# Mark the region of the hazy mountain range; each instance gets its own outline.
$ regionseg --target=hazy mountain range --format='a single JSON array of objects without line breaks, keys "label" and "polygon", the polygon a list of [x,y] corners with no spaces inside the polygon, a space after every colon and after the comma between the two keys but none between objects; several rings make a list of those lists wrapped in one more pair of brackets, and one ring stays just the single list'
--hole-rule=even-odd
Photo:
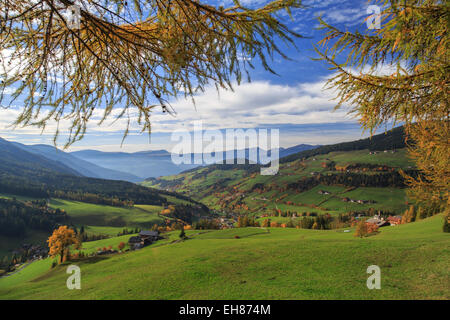
[{"label": "hazy mountain range", "polygon": [[[36,166],[51,169],[64,173],[88,177],[115,180],[121,180],[133,182],[140,182],[147,178],[177,174],[183,171],[200,166],[194,163],[195,154],[189,154],[192,164],[182,164],[178,165],[173,162],[171,157],[171,153],[165,150],[147,151],[131,153],[121,152],[105,152],[94,150],[85,150],[68,153],[57,149],[53,146],[40,144],[34,145],[25,145],[20,143],[8,141],[0,138],[0,159],[6,167],[13,164],[16,166],[21,164],[16,159],[33,162]],[[278,156],[283,157],[302,151],[316,148],[317,146],[303,144],[288,148],[280,148]],[[245,149],[245,158],[249,158],[250,151],[261,153],[260,149]],[[235,150],[233,159],[235,159],[242,155]],[[224,153],[222,158],[227,159]],[[7,158],[11,161],[6,163]]]},{"label": "hazy mountain range", "polygon": [[[183,171],[191,169],[199,166],[199,164],[194,164],[195,154],[191,154],[187,157],[191,159],[191,164],[184,164],[176,165],[172,160],[171,153],[165,150],[148,151],[132,153],[118,152],[104,152],[93,150],[84,150],[70,153],[71,155],[83,160],[93,163],[112,170],[125,172],[141,178],[142,181],[147,178],[177,174]],[[304,144],[288,148],[280,148],[279,153],[279,157],[284,157],[294,153],[315,148],[318,146],[315,146]],[[251,151],[260,153],[260,149],[245,149],[245,159],[249,159],[250,150]],[[239,158],[240,154],[235,149],[233,159]],[[222,154],[222,159],[227,159],[226,154]]]}]

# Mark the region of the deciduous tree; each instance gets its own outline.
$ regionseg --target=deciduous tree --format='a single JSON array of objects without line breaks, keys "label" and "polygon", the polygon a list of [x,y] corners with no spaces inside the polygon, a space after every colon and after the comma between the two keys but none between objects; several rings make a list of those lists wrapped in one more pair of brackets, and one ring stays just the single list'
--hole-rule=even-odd
[{"label": "deciduous tree", "polygon": [[70,255],[70,248],[73,244],[75,249],[79,249],[81,247],[81,243],[77,237],[73,229],[70,229],[66,226],[61,226],[53,232],[47,241],[49,248],[49,254],[51,257],[60,256],[60,263],[62,263],[66,257]]}]

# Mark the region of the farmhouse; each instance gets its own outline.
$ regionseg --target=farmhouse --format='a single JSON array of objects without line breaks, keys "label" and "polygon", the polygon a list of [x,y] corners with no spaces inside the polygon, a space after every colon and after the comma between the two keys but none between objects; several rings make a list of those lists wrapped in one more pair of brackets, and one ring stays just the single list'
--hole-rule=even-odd
[{"label": "farmhouse", "polygon": [[156,241],[160,238],[159,233],[158,231],[141,231],[139,234],[140,238],[144,240]]},{"label": "farmhouse", "polygon": [[379,227],[389,226],[390,224],[390,223],[382,218],[380,218],[377,216],[374,217],[367,220],[366,219],[366,223],[369,223],[374,224]]},{"label": "farmhouse", "polygon": [[134,236],[130,238],[128,242],[131,249],[139,249],[151,244],[151,243],[160,239],[159,232],[157,231],[141,231],[138,236]]}]

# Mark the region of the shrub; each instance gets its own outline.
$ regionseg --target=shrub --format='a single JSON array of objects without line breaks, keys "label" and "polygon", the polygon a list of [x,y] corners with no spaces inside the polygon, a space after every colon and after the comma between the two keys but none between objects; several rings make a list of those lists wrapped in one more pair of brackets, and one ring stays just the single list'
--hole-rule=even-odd
[{"label": "shrub", "polygon": [[374,234],[378,232],[378,226],[375,224],[371,223],[367,223],[364,221],[359,221],[356,226],[355,234],[353,234],[357,237],[361,237],[359,238],[370,236],[368,235]]},{"label": "shrub", "polygon": [[366,237],[368,234],[368,229],[367,224],[363,221],[359,221],[356,226],[355,234],[353,234],[357,237],[361,237],[359,238]]},{"label": "shrub", "polygon": [[271,221],[270,223],[270,219],[265,219],[263,222],[262,227],[270,227]]},{"label": "shrub", "polygon": [[378,226],[376,224],[370,223],[366,223],[367,227],[368,234],[377,233],[378,231]]},{"label": "shrub", "polygon": [[280,224],[277,222],[271,222],[270,225],[270,227],[276,227],[274,228],[280,227]]},{"label": "shrub", "polygon": [[403,224],[407,223],[414,222],[416,217],[416,213],[414,209],[414,206],[410,206],[410,208],[406,210],[402,216],[402,220],[401,223]]}]

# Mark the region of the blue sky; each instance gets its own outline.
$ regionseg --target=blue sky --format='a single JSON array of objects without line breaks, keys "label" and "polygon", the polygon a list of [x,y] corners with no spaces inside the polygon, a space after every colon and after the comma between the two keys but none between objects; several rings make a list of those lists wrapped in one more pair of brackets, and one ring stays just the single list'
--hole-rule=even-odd
[{"label": "blue sky", "polygon": [[[266,71],[256,62],[256,69],[251,71],[252,82],[236,87],[234,92],[220,92],[220,98],[213,87],[207,89],[205,93],[196,97],[196,109],[191,102],[183,99],[171,101],[177,113],[176,118],[157,110],[152,116],[153,133],[150,139],[146,133],[140,134],[136,123],[132,125],[132,131],[121,148],[122,137],[127,121],[108,122],[100,127],[94,121],[90,124],[88,132],[83,140],[74,144],[69,150],[92,149],[130,152],[146,150],[165,149],[170,150],[174,143],[170,140],[171,132],[175,129],[191,129],[193,120],[202,120],[205,129],[245,128],[276,128],[280,130],[280,146],[287,147],[303,143],[316,144],[326,144],[357,139],[369,134],[362,131],[356,120],[347,115],[348,108],[333,111],[334,105],[331,92],[323,91],[324,83],[331,73],[323,62],[310,60],[315,54],[312,46],[322,38],[322,31],[315,30],[318,25],[317,16],[321,15],[325,21],[342,29],[366,29],[367,7],[375,2],[350,0],[338,1],[325,0],[321,1],[309,0],[303,2],[306,8],[293,11],[294,21],[290,21],[286,14],[282,14],[282,19],[295,31],[307,37],[296,41],[298,51],[293,48],[287,49],[283,44],[279,45],[293,61],[287,61],[277,56],[270,64],[279,76],[273,75]],[[42,134],[39,129],[30,127],[12,129],[8,126],[19,112],[20,103],[16,103],[16,108],[0,111],[0,137],[28,144],[42,143],[51,144],[56,124],[49,124],[48,130]],[[243,5],[256,6],[269,1],[263,0],[242,0]],[[218,1],[225,6],[232,4],[232,0]],[[64,144],[64,131],[58,143]],[[64,123],[60,127],[64,129]]]}]

